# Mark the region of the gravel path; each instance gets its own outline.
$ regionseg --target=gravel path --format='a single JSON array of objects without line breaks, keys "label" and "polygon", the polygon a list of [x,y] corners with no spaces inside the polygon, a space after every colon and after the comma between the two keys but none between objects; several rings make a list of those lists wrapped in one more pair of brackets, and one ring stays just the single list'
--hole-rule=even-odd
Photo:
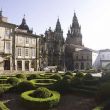
[{"label": "gravel path", "polygon": [[[80,96],[78,96],[71,94],[67,94],[61,97],[61,100],[57,108],[53,108],[52,110],[92,110],[92,109],[95,105],[95,103],[93,99],[92,98],[88,98]],[[19,95],[13,94],[5,94],[2,99],[5,103],[6,102],[7,107],[11,110],[27,110],[21,106],[20,103]]]}]

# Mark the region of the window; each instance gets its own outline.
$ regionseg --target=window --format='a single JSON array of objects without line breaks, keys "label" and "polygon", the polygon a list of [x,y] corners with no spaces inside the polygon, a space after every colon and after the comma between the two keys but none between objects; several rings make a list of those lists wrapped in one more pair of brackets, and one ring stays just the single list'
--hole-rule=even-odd
[{"label": "window", "polygon": [[36,43],[36,39],[32,39],[32,44],[35,44]]},{"label": "window", "polygon": [[36,53],[34,48],[33,50],[32,48],[32,57],[35,57],[35,53]]},{"label": "window", "polygon": [[5,31],[5,35],[8,36],[10,35],[10,29],[6,28]]},{"label": "window", "polygon": [[6,50],[10,50],[10,42],[6,42]]},{"label": "window", "polygon": [[17,70],[22,70],[22,61],[17,61]]},{"label": "window", "polygon": [[29,56],[29,49],[27,47],[25,50],[25,56]]},{"label": "window", "polygon": [[21,48],[18,48],[18,56],[21,56],[22,52],[21,53]]},{"label": "window", "polygon": [[30,38],[26,37],[26,44],[29,44],[29,39]]}]

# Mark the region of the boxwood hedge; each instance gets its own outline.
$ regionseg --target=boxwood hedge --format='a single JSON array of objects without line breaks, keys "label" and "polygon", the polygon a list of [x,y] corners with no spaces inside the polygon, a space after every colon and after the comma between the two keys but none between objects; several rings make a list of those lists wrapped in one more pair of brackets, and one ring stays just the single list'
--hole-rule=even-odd
[{"label": "boxwood hedge", "polygon": [[34,79],[29,82],[31,82],[36,86],[46,86],[54,84],[57,80],[53,79]]},{"label": "boxwood hedge", "polygon": [[9,110],[6,106],[5,104],[4,106],[4,103],[0,101],[0,110]]},{"label": "boxwood hedge", "polygon": [[22,104],[30,109],[40,108],[44,109],[51,108],[54,106],[56,106],[59,102],[60,98],[60,94],[59,93],[55,91],[51,91],[52,95],[50,97],[46,98],[35,98],[30,95],[36,90],[29,90],[31,91],[27,91],[21,94],[21,98]]}]

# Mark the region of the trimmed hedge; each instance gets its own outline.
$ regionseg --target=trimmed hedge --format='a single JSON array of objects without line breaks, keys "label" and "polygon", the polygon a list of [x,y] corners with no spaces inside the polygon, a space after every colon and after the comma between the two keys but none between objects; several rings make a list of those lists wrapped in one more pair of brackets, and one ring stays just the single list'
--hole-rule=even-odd
[{"label": "trimmed hedge", "polygon": [[16,88],[18,92],[23,92],[29,90],[31,90],[35,89],[35,88],[34,84],[28,81],[22,81],[24,82],[20,82],[17,86]]},{"label": "trimmed hedge", "polygon": [[53,79],[34,79],[29,82],[31,82],[36,86],[46,86],[54,84],[57,80]]},{"label": "trimmed hedge", "polygon": [[36,79],[37,78],[37,74],[31,74],[26,78],[29,80]]},{"label": "trimmed hedge", "polygon": [[17,78],[26,79],[26,75],[24,74],[17,74],[16,76]]},{"label": "trimmed hedge", "polygon": [[81,72],[77,72],[75,76],[75,77],[82,78],[84,77],[84,74]]},{"label": "trimmed hedge", "polygon": [[93,78],[93,77],[90,73],[86,73],[88,74],[84,75],[83,79],[86,80],[92,80]]},{"label": "trimmed hedge", "polygon": [[18,84],[20,81],[21,80],[15,77],[11,77],[7,79],[7,83],[8,83],[14,86]]},{"label": "trimmed hedge", "polygon": [[68,75],[73,76],[73,73],[69,71],[67,72],[63,75]]},{"label": "trimmed hedge", "polygon": [[58,80],[62,80],[62,76],[59,74],[54,74],[54,75],[50,77],[50,78]]},{"label": "trimmed hedge", "polygon": [[5,78],[1,79],[0,80],[0,84],[6,84],[7,83],[7,79]]},{"label": "trimmed hedge", "polygon": [[100,85],[96,96],[96,100],[100,102],[101,102],[105,101],[110,100],[110,82],[106,82]]},{"label": "trimmed hedge", "polygon": [[5,104],[4,106],[4,103],[0,101],[0,110],[9,110],[6,106]]},{"label": "trimmed hedge", "polygon": [[56,106],[59,102],[60,98],[60,94],[59,93],[55,91],[51,91],[51,95],[52,94],[50,97],[46,98],[35,98],[30,95],[36,90],[30,90],[32,91],[27,91],[21,94],[21,100],[23,105],[31,109],[35,109],[39,108],[37,109],[42,108],[42,109],[53,108],[51,107]]},{"label": "trimmed hedge", "polygon": [[51,96],[51,94],[50,90],[44,87],[40,87],[36,89],[31,95],[32,97],[37,98],[47,98]]}]

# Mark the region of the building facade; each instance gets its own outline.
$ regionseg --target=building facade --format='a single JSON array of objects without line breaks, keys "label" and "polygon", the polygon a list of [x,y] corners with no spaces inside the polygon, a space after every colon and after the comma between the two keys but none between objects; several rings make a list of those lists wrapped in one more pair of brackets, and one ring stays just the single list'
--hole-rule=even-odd
[{"label": "building facade", "polygon": [[104,50],[99,50],[98,55],[93,65],[94,68],[97,69],[107,69],[105,68],[110,69],[110,49],[102,49]]},{"label": "building facade", "polygon": [[70,24],[70,29],[68,31],[66,40],[65,45],[65,66],[67,70],[81,70],[88,69],[92,68],[92,51],[89,49],[85,47],[84,46],[82,42],[81,26],[79,25],[78,20],[75,12],[74,14],[72,24],[71,26]]},{"label": "building facade", "polygon": [[92,66],[92,51],[84,46],[82,42],[81,26],[79,25],[77,17],[75,12],[74,15],[73,20],[69,30],[68,31],[66,41],[64,40],[63,33],[59,19],[59,17],[57,20],[55,29],[53,31],[50,27],[49,29],[45,31],[45,35],[41,35],[39,36],[35,34],[33,34],[33,30],[29,28],[29,27],[26,22],[25,15],[20,25],[13,24],[8,22],[6,17],[2,17],[2,11],[0,11],[0,70],[13,70],[28,71],[43,70],[44,68],[48,66],[57,68],[59,70],[65,70],[63,69],[70,70],[74,70],[78,69],[81,70],[86,69],[90,69]]},{"label": "building facade", "polygon": [[57,66],[58,70],[63,70],[64,66],[64,46],[63,48],[64,44],[63,31],[62,32],[61,25],[59,19],[60,18],[58,18],[55,29],[53,32],[50,27],[49,29],[45,31],[45,35],[42,40],[43,45],[41,51],[42,56],[43,54],[42,59],[43,57],[42,63],[43,65],[42,66],[43,68],[47,66]]},{"label": "building facade", "polygon": [[2,10],[0,13],[1,16],[0,17],[0,49],[0,70],[16,70],[27,71],[31,71],[38,70],[39,66],[39,60],[37,56],[39,51],[38,50],[38,46],[37,48],[39,41],[38,43],[39,36],[35,35],[32,30],[31,31],[26,23],[26,21],[25,16],[22,20],[22,21],[21,25],[17,25],[10,23],[8,23],[7,18],[2,16]]}]

